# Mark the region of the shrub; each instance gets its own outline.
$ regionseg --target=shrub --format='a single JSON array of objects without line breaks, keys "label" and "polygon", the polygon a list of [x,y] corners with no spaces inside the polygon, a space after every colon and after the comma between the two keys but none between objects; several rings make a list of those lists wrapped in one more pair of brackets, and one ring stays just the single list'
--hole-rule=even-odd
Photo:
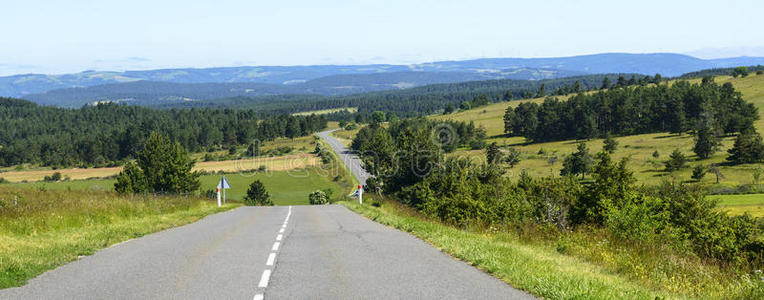
[{"label": "shrub", "polygon": [[708,170],[709,169],[705,166],[701,165],[698,165],[693,168],[693,169],[691,178],[695,180],[696,181],[700,181],[706,174]]},{"label": "shrub", "polygon": [[48,176],[44,176],[43,181],[54,182],[61,181],[62,179],[62,174],[59,172],[54,172],[52,175]]},{"label": "shrub", "polygon": [[481,150],[485,148],[486,146],[486,142],[482,140],[472,140],[469,144],[469,145],[472,150]]},{"label": "shrub", "polygon": [[624,202],[620,207],[612,206],[607,209],[605,220],[605,226],[612,234],[621,239],[645,242],[652,240],[656,235],[661,233],[668,225],[669,212],[665,208],[665,204],[661,199],[648,196],[640,196],[629,194],[629,200]]},{"label": "shrub", "polygon": [[270,198],[269,194],[260,180],[254,180],[250,185],[244,198],[244,204],[251,206],[271,206],[274,204]]},{"label": "shrub", "polygon": [[328,198],[325,192],[321,190],[319,190],[312,192],[309,196],[309,203],[312,205],[318,205],[327,204],[328,202]]}]

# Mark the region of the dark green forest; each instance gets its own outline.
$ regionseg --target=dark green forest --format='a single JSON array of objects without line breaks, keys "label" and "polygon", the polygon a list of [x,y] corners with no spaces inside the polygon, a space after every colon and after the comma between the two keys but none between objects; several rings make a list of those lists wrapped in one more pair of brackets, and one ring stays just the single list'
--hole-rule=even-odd
[{"label": "dark green forest", "polygon": [[604,136],[609,133],[615,135],[627,135],[662,132],[680,133],[697,130],[700,125],[710,126],[716,134],[729,134],[752,128],[753,123],[759,116],[756,108],[743,100],[741,95],[729,82],[722,85],[715,84],[712,78],[706,76],[700,84],[691,84],[685,81],[679,81],[671,85],[666,84],[630,87],[618,87],[592,93],[580,93],[563,102],[551,96],[541,104],[524,103],[513,109],[509,109],[505,115],[505,132],[511,135],[522,136],[534,142],[576,139],[586,139]]},{"label": "dark green forest", "polygon": [[266,141],[281,137],[292,138],[311,134],[326,127],[327,119],[323,116],[303,116],[273,115],[267,116],[250,109],[176,109],[160,110],[135,106],[104,104],[73,109],[39,106],[29,101],[0,97],[0,165],[5,166],[28,163],[59,167],[78,166],[102,166],[119,164],[123,160],[132,158],[151,132],[156,132],[167,136],[190,151],[201,151],[236,145],[248,145],[255,140]]},{"label": "dark green forest", "polygon": [[[358,108],[357,119],[366,120],[373,111],[385,111],[388,116],[407,117],[427,115],[442,111],[450,104],[458,106],[464,102],[471,101],[480,96],[485,96],[492,102],[505,101],[513,99],[530,98],[537,96],[542,85],[545,95],[566,94],[571,92],[586,91],[601,88],[606,78],[615,85],[620,77],[623,84],[633,84],[655,82],[655,77],[633,74],[607,74],[579,76],[535,81],[527,80],[492,80],[430,85],[408,89],[376,92],[342,96],[290,95],[281,95],[262,97],[237,97],[203,101],[185,102],[160,106],[166,108],[189,107],[216,107],[249,108],[268,113],[292,113],[333,108],[354,107]],[[327,116],[329,120],[349,120],[350,116],[341,113]]]}]

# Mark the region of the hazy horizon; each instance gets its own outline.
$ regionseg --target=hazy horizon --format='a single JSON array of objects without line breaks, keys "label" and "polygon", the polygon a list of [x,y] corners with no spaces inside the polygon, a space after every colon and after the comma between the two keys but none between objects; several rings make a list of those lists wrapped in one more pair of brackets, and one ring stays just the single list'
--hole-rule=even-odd
[{"label": "hazy horizon", "polygon": [[679,53],[705,59],[742,56],[764,56],[764,32],[759,30],[758,13],[764,9],[764,3],[753,1],[732,1],[722,6],[713,1],[644,1],[637,3],[615,3],[600,0],[575,3],[562,0],[543,3],[509,3],[502,1],[368,1],[311,1],[297,0],[267,3],[239,0],[223,0],[212,3],[137,0],[126,3],[101,1],[77,0],[60,3],[12,0],[3,5],[6,16],[0,20],[0,28],[8,28],[0,42],[0,76],[31,73],[60,74],[96,70],[118,71],[169,68],[191,68],[253,66],[411,64],[438,61],[504,57],[522,58],[563,57],[602,53]]}]

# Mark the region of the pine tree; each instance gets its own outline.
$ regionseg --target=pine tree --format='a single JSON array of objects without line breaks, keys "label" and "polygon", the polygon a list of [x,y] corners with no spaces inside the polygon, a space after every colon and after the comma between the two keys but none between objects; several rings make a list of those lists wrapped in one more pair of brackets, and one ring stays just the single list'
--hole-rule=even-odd
[{"label": "pine tree", "polygon": [[454,112],[455,110],[455,105],[451,102],[449,102],[446,106],[444,110],[444,114],[450,114]]},{"label": "pine tree", "polygon": [[513,127],[515,123],[515,114],[514,110],[511,106],[506,109],[503,119],[504,123],[504,133],[510,134],[512,131]]},{"label": "pine tree", "polygon": [[270,198],[269,194],[260,180],[254,180],[250,185],[247,191],[247,193],[244,199],[244,204],[252,206],[270,206],[274,205],[273,201]]},{"label": "pine tree", "polygon": [[610,134],[607,134],[607,135],[603,142],[604,143],[603,147],[603,151],[604,150],[611,154],[614,153],[617,148],[618,144],[618,143],[615,139],[614,140]]},{"label": "pine tree", "polygon": [[728,150],[729,155],[727,160],[735,164],[752,163],[756,163],[764,161],[764,143],[760,134],[751,128],[740,133],[737,137],[732,148]]},{"label": "pine tree", "polygon": [[577,147],[577,151],[574,153],[566,157],[563,163],[563,168],[561,171],[561,175],[565,176],[568,175],[572,175],[581,174],[583,180],[585,178],[585,174],[589,172],[593,163],[593,161],[585,142],[580,142]]},{"label": "pine tree", "polygon": [[603,89],[608,89],[610,86],[611,85],[610,80],[608,77],[605,77],[602,82],[600,89],[605,90]]},{"label": "pine tree", "polygon": [[710,124],[706,124],[707,122],[702,121],[701,124],[697,130],[696,138],[696,142],[693,151],[702,159],[706,159],[710,156],[717,151],[720,144],[716,133],[713,129]]},{"label": "pine tree", "polygon": [[486,149],[486,155],[487,163],[490,164],[496,164],[500,163],[501,160],[503,155],[496,142],[492,142]]},{"label": "pine tree", "polygon": [[156,132],[152,132],[136,160],[136,164],[128,163],[125,168],[118,176],[115,188],[118,192],[123,193],[157,192],[174,194],[191,192],[197,190],[200,185],[199,179],[200,173],[192,170],[194,162],[189,156],[186,150],[177,142],[172,142],[166,137]]},{"label": "pine tree", "polygon": [[509,90],[507,90],[504,94],[502,98],[503,101],[511,101],[513,98],[513,93]]},{"label": "pine tree", "polygon": [[685,167],[687,163],[687,158],[677,149],[675,149],[670,156],[668,161],[665,162],[665,165],[666,171],[670,172],[678,170]]}]

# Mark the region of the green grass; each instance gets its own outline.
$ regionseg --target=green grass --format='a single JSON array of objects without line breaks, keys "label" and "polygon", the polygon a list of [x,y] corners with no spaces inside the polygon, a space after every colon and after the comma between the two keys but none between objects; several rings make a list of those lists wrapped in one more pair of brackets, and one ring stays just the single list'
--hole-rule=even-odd
[{"label": "green grass", "polygon": [[[214,174],[200,176],[201,190],[205,191],[210,189],[214,190],[222,176],[226,176],[232,188],[225,191],[227,199],[239,201],[243,199],[250,183],[257,179],[262,181],[270,195],[275,205],[301,205],[308,204],[308,194],[316,190],[330,189],[334,191],[335,198],[342,194],[348,189],[346,183],[333,181],[333,177],[337,175],[330,170],[325,170],[321,167],[310,167],[283,171],[247,172],[227,174]],[[46,191],[68,190],[79,191],[85,190],[94,191],[113,191],[114,179],[90,179],[88,180],[76,180],[56,182],[44,182],[12,183],[0,184],[0,187],[4,186]]]},{"label": "green grass", "polygon": [[[685,181],[690,180],[693,167],[700,164],[706,165],[724,162],[727,156],[726,150],[732,147],[734,137],[723,138],[721,150],[708,159],[700,160],[693,154],[694,138],[689,135],[673,135],[666,133],[656,133],[619,137],[615,138],[619,143],[618,149],[613,156],[616,160],[627,156],[630,160],[629,167],[633,170],[638,182],[651,185],[672,177]],[[503,114],[507,107],[516,107],[519,103],[531,101],[540,103],[544,99],[534,99],[497,103],[482,107],[447,115],[429,116],[433,119],[449,119],[468,122],[473,120],[476,125],[485,127],[488,137],[487,141],[514,147],[521,152],[521,160],[507,176],[518,175],[521,170],[527,170],[531,176],[559,175],[564,156],[575,151],[576,141],[571,140],[554,142],[526,144],[523,137],[503,137]],[[730,82],[743,94],[743,98],[758,107],[762,118],[755,123],[759,132],[764,132],[764,75],[751,75],[744,78],[733,78],[729,76],[716,77],[716,82],[720,84]],[[724,177],[719,179],[722,185],[731,186],[752,183],[753,170],[763,164],[747,164],[735,166],[721,166],[721,171]],[[691,159],[688,167],[672,173],[663,172],[663,163],[674,149],[678,149]],[[452,155],[475,157],[484,157],[484,151],[461,150]],[[602,139],[592,139],[586,143],[592,153],[600,151],[602,147]],[[717,183],[714,174],[708,174],[701,182],[708,185]],[[658,151],[660,155],[657,159],[652,156],[653,151]],[[538,154],[543,148],[546,154]],[[556,162],[549,159],[556,157]],[[564,96],[558,98],[565,100]]]},{"label": "green grass", "polygon": [[[225,175],[229,182],[232,188],[226,191],[226,195],[228,199],[239,200],[243,200],[250,183],[257,179],[262,181],[270,195],[275,205],[305,205],[309,204],[308,195],[315,190],[320,190],[331,189],[333,192],[333,197],[336,198],[343,194],[348,188],[341,183],[333,181],[332,172],[316,167],[311,168],[290,170],[291,171],[258,172],[252,173],[230,174]],[[204,175],[201,179],[203,189],[214,188],[219,181],[222,175]]]},{"label": "green grass", "polygon": [[720,209],[734,215],[741,215],[747,212],[753,216],[764,218],[764,194],[748,194],[744,195],[713,195],[708,197],[719,199],[718,205]]},{"label": "green grass", "polygon": [[[450,255],[473,265],[517,288],[547,299],[607,299],[708,298],[714,299],[723,298],[756,299],[764,295],[764,282],[756,278],[750,280],[725,273],[717,267],[695,259],[642,249],[635,249],[611,241],[606,237],[599,237],[594,233],[583,233],[575,232],[558,239],[544,231],[517,233],[509,229],[500,230],[495,228],[462,230],[422,217],[411,209],[391,201],[383,201],[379,207],[372,205],[360,205],[351,201],[340,202],[352,210],[380,223],[408,232]],[[655,260],[655,254],[664,255],[662,260]],[[370,198],[367,203],[376,202]]]},{"label": "green grass", "polygon": [[[23,285],[26,281],[46,271],[76,260],[80,256],[93,254],[98,250],[120,242],[165,229],[190,223],[211,214],[234,208],[238,204],[230,204],[220,208],[211,201],[206,201],[196,197],[161,197],[119,196],[111,192],[97,191],[46,191],[0,187],[0,288],[4,288]],[[18,205],[13,205],[16,198]]]}]

